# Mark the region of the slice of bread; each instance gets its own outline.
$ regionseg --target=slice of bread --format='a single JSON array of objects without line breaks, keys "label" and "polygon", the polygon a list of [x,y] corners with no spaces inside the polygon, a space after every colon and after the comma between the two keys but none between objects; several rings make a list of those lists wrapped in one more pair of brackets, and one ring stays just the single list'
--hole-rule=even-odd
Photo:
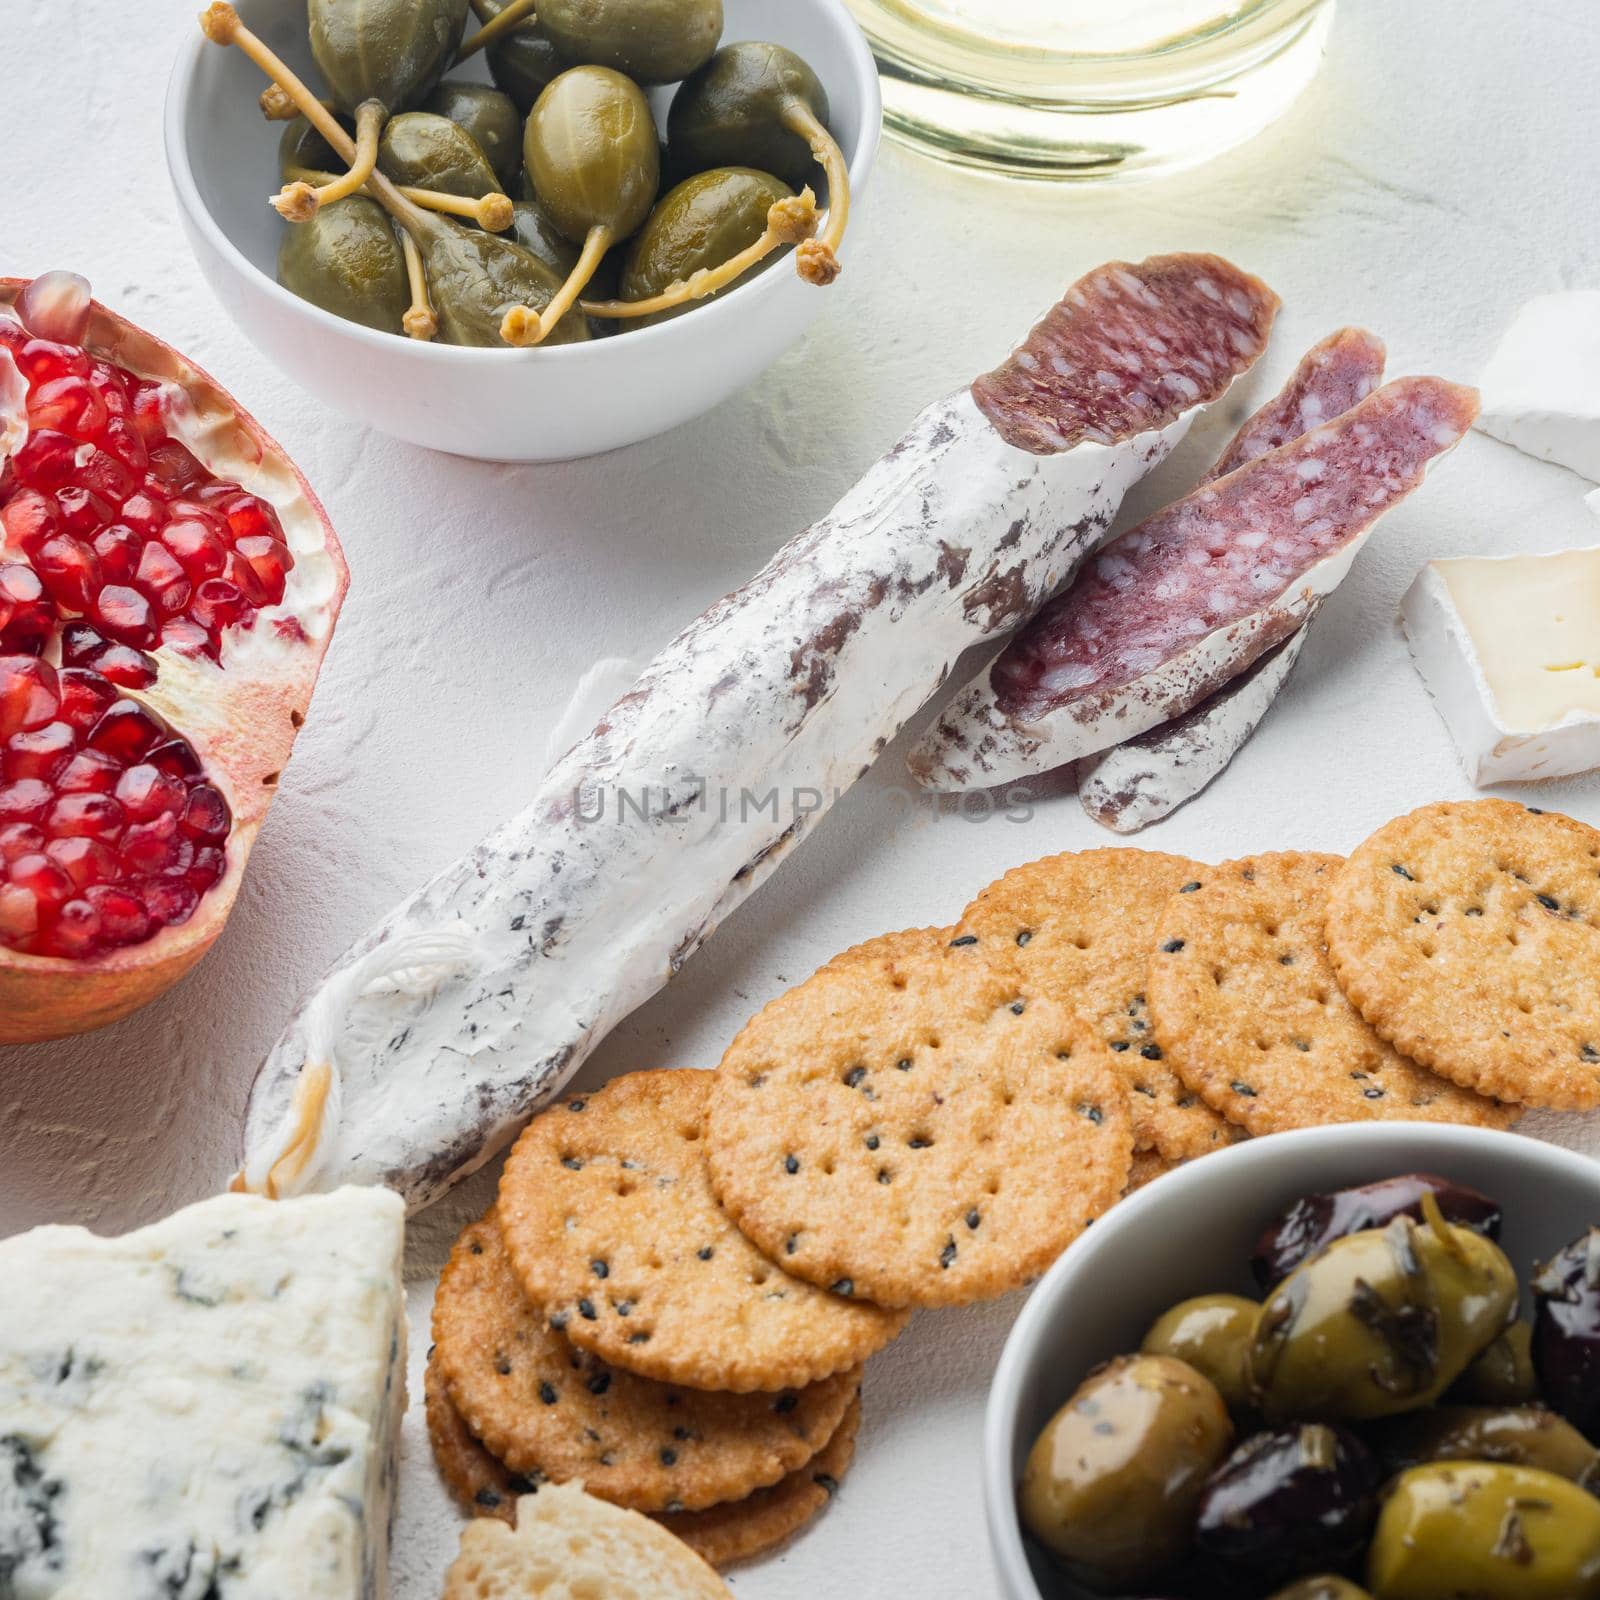
[{"label": "slice of bread", "polygon": [[647,1517],[586,1495],[578,1483],[546,1486],[518,1500],[516,1528],[492,1518],[476,1518],[463,1531],[459,1554],[446,1575],[443,1600],[731,1600],[731,1592],[712,1568],[673,1535]]}]

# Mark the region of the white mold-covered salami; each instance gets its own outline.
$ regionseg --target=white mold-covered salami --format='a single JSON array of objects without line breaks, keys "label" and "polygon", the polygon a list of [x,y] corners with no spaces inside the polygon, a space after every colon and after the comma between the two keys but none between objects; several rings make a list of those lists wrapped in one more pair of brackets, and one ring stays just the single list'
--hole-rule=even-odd
[{"label": "white mold-covered salami", "polygon": [[1206,788],[1226,767],[1251,736],[1287,680],[1304,645],[1307,630],[1304,625],[1217,692],[1183,716],[1080,762],[1076,773],[1079,801],[1087,816],[1117,833],[1130,834],[1161,820]]},{"label": "white mold-covered salami", "polygon": [[500,1148],[613,1026],[661,986],[866,769],[968,646],[1016,626],[1102,537],[1127,489],[1174,446],[1195,415],[1260,355],[1278,302],[1264,285],[1214,256],[1172,256],[1101,268],[1079,282],[999,372],[927,410],[835,509],[784,547],[761,573],[691,624],[548,775],[528,808],[420,890],[356,945],[301,1008],[257,1077],[248,1112],[243,1187],[277,1194],[356,1183],[385,1183],[422,1207]]},{"label": "white mold-covered salami", "polygon": [[1020,632],[943,714],[912,756],[912,772],[931,789],[966,789],[1033,777],[1132,737],[1193,708],[1300,626],[1316,604],[1336,587],[1379,518],[1418,487],[1430,462],[1455,445],[1477,415],[1477,392],[1436,378],[1416,377],[1390,382],[1333,420],[1189,494],[1107,545],[1072,586]]},{"label": "white mold-covered salami", "polygon": [[[1077,763],[1078,799],[1089,818],[1120,833],[1131,833],[1158,822],[1199,794],[1218,777],[1248,740],[1287,681],[1302,647],[1310,616],[1295,633],[1190,712]],[[1316,345],[1300,361],[1284,388],[1246,421],[1201,482],[1213,481],[1343,413],[1375,390],[1382,380],[1386,353],[1382,341],[1363,328],[1343,328]]]}]

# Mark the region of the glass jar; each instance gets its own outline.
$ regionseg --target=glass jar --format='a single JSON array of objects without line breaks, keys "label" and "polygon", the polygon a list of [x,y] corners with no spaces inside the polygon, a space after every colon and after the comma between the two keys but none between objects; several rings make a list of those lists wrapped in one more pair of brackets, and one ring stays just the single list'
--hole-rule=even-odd
[{"label": "glass jar", "polygon": [[1334,0],[1042,0],[848,0],[880,59],[887,121],[900,136],[950,161],[1037,178],[1104,181],[1146,176],[1199,163],[1254,135],[1285,111],[1316,72],[1333,18]]}]

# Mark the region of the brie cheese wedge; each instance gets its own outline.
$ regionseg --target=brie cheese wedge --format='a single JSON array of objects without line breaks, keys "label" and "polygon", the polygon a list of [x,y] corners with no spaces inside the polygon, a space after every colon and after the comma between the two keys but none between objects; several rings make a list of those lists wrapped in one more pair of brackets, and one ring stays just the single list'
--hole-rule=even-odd
[{"label": "brie cheese wedge", "polygon": [[1600,767],[1600,546],[1550,554],[1437,560],[1424,567],[1403,600],[1401,617],[1412,655],[1475,785],[1556,777]]},{"label": "brie cheese wedge", "polygon": [[1593,481],[1600,481],[1600,290],[1559,292],[1534,298],[1519,310],[1479,380],[1482,404],[1476,426],[1482,431],[1540,459],[1564,465]]},{"label": "brie cheese wedge", "polygon": [[0,1597],[17,1600],[374,1600],[387,1593],[387,1552],[399,1421],[405,1405],[401,1253],[404,1207],[386,1190],[346,1188],[330,1195],[275,1202],[244,1195],[222,1195],[116,1239],[69,1227],[43,1227],[0,1244]]}]

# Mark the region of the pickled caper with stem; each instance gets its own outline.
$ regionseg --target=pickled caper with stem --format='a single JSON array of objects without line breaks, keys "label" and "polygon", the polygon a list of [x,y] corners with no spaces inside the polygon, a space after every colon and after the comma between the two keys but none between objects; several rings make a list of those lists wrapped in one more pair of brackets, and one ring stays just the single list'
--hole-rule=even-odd
[{"label": "pickled caper with stem", "polygon": [[271,203],[284,219],[300,225],[316,216],[320,208],[359,193],[375,168],[385,119],[384,107],[375,100],[368,100],[358,108],[355,119],[354,156],[345,171],[313,183],[303,177],[289,178]]},{"label": "pickled caper with stem", "polygon": [[585,300],[584,309],[593,316],[634,319],[633,326],[664,320],[765,268],[780,245],[808,236],[815,226],[815,212],[808,195],[797,198],[782,180],[750,168],[719,168],[687,178],[662,197],[628,247],[617,301]]},{"label": "pickled caper with stem", "polygon": [[284,232],[280,245],[277,270],[278,281],[300,297],[344,319],[385,332],[401,333],[410,297],[403,250],[388,216],[376,202],[360,194],[320,207],[316,216]]},{"label": "pickled caper with stem", "polygon": [[[467,228],[413,203],[379,170],[368,181],[369,192],[402,230],[413,300],[403,320],[413,337],[432,337],[435,331],[454,344],[489,345],[499,343],[499,328],[509,308],[548,303],[560,281],[545,264],[509,240]],[[342,160],[351,160],[355,148],[348,135],[293,71],[243,23],[228,0],[213,0],[201,17],[202,29],[213,43],[237,47],[286,92]],[[559,343],[589,338],[588,321],[578,314],[560,318],[550,333]]]},{"label": "pickled caper with stem", "polygon": [[460,127],[473,139],[490,164],[501,189],[509,193],[521,167],[522,118],[507,94],[487,84],[447,79],[436,87],[418,109],[443,117]]},{"label": "pickled caper with stem", "polygon": [[1400,1475],[1390,1486],[1382,1506],[1367,1561],[1367,1584],[1378,1600],[1600,1600],[1600,1502],[1560,1476],[1538,1470],[1480,1462],[1450,1462],[1417,1467]]},{"label": "pickled caper with stem", "polygon": [[1497,1245],[1479,1233],[1446,1223],[1432,1194],[1423,1199],[1423,1224],[1403,1215],[1384,1228],[1358,1232],[1338,1239],[1293,1272],[1262,1304],[1250,1346],[1250,1377],[1256,1401],[1269,1419],[1355,1420],[1387,1416],[1434,1403],[1514,1317],[1519,1295],[1515,1272]]},{"label": "pickled caper with stem", "polygon": [[514,241],[546,264],[563,280],[569,275],[578,262],[579,250],[558,229],[542,206],[533,200],[513,201],[513,218],[509,232]]},{"label": "pickled caper with stem", "polygon": [[716,51],[723,29],[723,0],[542,0],[538,10],[541,26],[567,64],[608,66],[645,85],[669,84],[684,79],[704,65]]},{"label": "pickled caper with stem", "polygon": [[474,200],[504,191],[484,151],[464,128],[444,117],[426,112],[406,112],[388,120],[378,150],[378,166],[397,185],[412,186]]},{"label": "pickled caper with stem", "polygon": [[392,115],[427,93],[444,73],[454,56],[465,26],[469,0],[308,0],[307,9],[312,54],[338,108],[351,114],[365,101],[376,100]]},{"label": "pickled caper with stem", "polygon": [[668,147],[674,172],[685,174],[741,163],[774,174],[798,190],[806,183],[814,163],[821,166],[828,184],[826,221],[819,235],[796,247],[796,269],[807,282],[827,285],[838,275],[837,251],[847,228],[850,203],[849,175],[842,151],[828,128],[828,98],[817,75],[795,52],[774,43],[742,42],[725,46],[677,89],[668,115]]},{"label": "pickled caper with stem", "polygon": [[[486,46],[485,57],[495,86],[510,97],[521,116],[525,117],[545,87],[567,67],[539,22],[536,11],[534,17],[521,19],[507,32]],[[472,10],[481,23],[490,24],[507,12],[506,0],[471,0]]]},{"label": "pickled caper with stem", "polygon": [[501,332],[507,343],[523,346],[541,343],[559,321],[570,313],[610,247],[638,229],[649,212],[659,186],[659,147],[649,105],[637,83],[608,67],[569,68],[544,90],[529,116],[524,135],[524,161],[540,203],[566,239],[580,246],[579,260],[542,312],[519,306],[508,313]]},{"label": "pickled caper with stem", "polygon": [[[278,146],[280,175],[285,182],[308,170],[320,173],[334,173],[341,163],[332,148],[304,116],[297,112],[284,126]],[[349,137],[354,137],[354,123],[342,118],[335,118]]]}]

